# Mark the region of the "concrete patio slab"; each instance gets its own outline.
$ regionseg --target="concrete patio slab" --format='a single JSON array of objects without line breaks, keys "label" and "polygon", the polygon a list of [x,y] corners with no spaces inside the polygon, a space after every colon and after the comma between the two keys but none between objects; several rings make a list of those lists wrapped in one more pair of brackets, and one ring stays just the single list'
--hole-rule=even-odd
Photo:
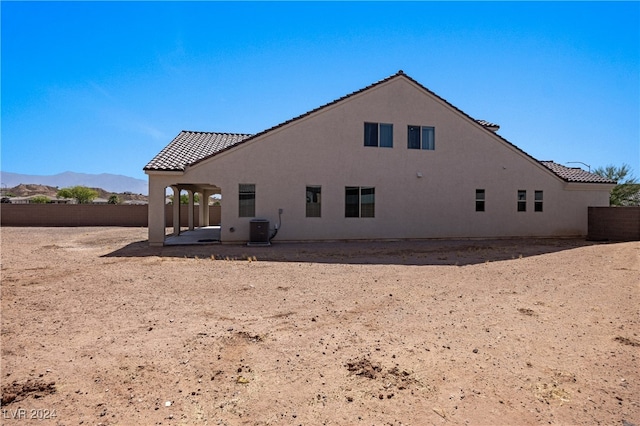
[{"label": "concrete patio slab", "polygon": [[189,245],[220,244],[220,226],[209,226],[181,232],[178,236],[173,235],[166,237],[164,244],[166,246]]}]

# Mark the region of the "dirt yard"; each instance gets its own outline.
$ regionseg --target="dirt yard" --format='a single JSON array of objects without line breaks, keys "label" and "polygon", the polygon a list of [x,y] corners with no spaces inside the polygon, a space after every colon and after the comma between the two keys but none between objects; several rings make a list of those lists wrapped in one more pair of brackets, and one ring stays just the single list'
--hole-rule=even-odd
[{"label": "dirt yard", "polygon": [[2,277],[2,424],[119,425],[517,425],[535,424],[640,426],[640,335],[639,243],[598,244],[576,240],[439,241],[354,243],[276,244],[269,248],[223,245],[147,248],[146,228],[2,228]]}]

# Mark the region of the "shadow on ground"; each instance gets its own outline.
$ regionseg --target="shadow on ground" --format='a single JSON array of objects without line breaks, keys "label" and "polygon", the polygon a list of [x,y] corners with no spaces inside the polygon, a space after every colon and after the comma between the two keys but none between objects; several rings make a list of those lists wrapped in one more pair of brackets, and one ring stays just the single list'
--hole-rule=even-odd
[{"label": "shadow on ground", "polygon": [[148,257],[152,256],[186,258],[207,258],[221,260],[242,260],[288,262],[302,262],[348,264],[445,265],[455,265],[459,266],[529,257],[598,244],[582,239],[541,239],[529,238],[525,239],[459,240],[384,241],[275,243],[267,247],[251,247],[244,245],[206,245],[149,247],[147,240],[131,243],[103,257]]}]

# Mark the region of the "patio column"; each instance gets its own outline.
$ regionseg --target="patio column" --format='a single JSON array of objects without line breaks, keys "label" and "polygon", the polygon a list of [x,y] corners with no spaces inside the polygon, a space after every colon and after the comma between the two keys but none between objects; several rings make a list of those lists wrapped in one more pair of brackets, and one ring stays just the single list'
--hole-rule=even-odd
[{"label": "patio column", "polygon": [[180,235],[180,218],[181,220],[180,213],[180,188],[177,186],[172,186],[173,192],[174,192],[173,199],[173,235],[177,236]]},{"label": "patio column", "polygon": [[156,179],[152,176],[149,176],[149,194],[148,217],[148,234],[149,244],[152,246],[161,246],[164,244],[166,223],[165,214],[165,206],[166,202],[165,195],[165,184]]},{"label": "patio column", "polygon": [[188,226],[189,230],[194,230],[194,191],[190,189],[187,189],[188,197]]},{"label": "patio column", "polygon": [[200,216],[200,227],[210,226],[209,219],[209,197],[212,195],[210,190],[203,189],[202,194],[201,192],[200,208],[199,212]]}]

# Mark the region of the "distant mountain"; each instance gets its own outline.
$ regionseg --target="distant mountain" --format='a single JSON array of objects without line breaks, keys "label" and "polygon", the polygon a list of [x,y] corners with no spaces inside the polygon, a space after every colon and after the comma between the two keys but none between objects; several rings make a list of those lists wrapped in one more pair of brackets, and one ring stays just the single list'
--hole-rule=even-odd
[{"label": "distant mountain", "polygon": [[121,175],[109,174],[105,173],[101,174],[89,174],[70,172],[69,171],[54,175],[29,175],[0,171],[0,177],[3,188],[7,188],[14,187],[21,184],[35,184],[44,185],[62,188],[80,185],[95,188],[101,188],[107,191],[118,193],[130,192],[136,194],[148,194],[148,185],[147,181]]}]

